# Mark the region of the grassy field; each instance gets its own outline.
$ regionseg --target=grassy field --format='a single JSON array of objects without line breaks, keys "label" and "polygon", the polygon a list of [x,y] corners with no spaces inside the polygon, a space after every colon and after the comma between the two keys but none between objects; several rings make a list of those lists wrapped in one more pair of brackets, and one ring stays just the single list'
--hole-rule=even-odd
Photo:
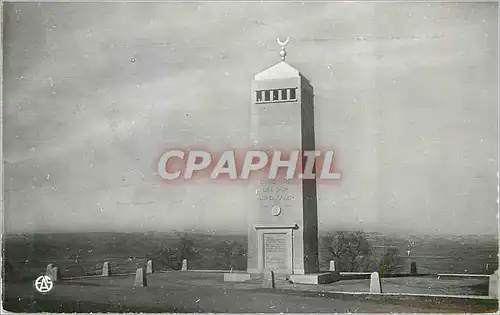
[{"label": "grassy field", "polygon": [[[169,248],[178,246],[182,235],[192,241],[196,254],[189,262],[190,269],[229,269],[232,265],[233,269],[246,270],[246,235],[211,235],[191,233],[153,233],[90,233],[4,235],[4,247],[5,269],[8,278],[31,278],[43,272],[47,263],[56,263],[60,266],[63,276],[74,276],[100,274],[103,261],[109,261],[113,270],[119,273],[133,272],[137,267],[144,266],[146,259],[162,247]],[[444,237],[422,236],[389,236],[370,232],[369,237],[375,255],[381,255],[386,247],[397,247],[402,254],[401,269],[408,272],[410,261],[416,261],[420,273],[469,273],[490,274],[498,268],[498,245],[496,236]],[[320,239],[320,267],[325,271],[328,267],[328,262],[331,258],[321,239],[327,235],[321,234]],[[234,242],[237,246],[228,253],[225,244]],[[156,262],[157,269],[166,269],[160,262]],[[409,258],[406,251],[410,247],[411,251]]]},{"label": "grassy field", "polygon": [[[163,312],[272,313],[351,313],[430,312],[434,313],[493,312],[497,310],[498,306],[495,300],[481,298],[469,299],[450,297],[374,295],[366,294],[362,295],[344,294],[338,292],[367,292],[369,288],[369,280],[341,281],[325,285],[302,285],[290,284],[283,280],[277,280],[276,289],[262,288],[262,278],[258,277],[244,283],[224,282],[222,274],[214,272],[179,271],[149,274],[147,287],[133,287],[134,276],[108,277],[99,277],[61,281],[56,282],[52,291],[43,295],[35,291],[32,282],[6,284],[4,299],[4,308],[9,311],[22,312]],[[394,292],[438,293],[445,288],[449,294],[455,293],[466,294],[470,291],[469,285],[477,280],[452,283],[437,281],[435,277],[421,278],[383,279],[383,286],[387,293]]]},{"label": "grassy field", "polygon": [[[373,247],[373,251],[376,256],[380,256],[387,247],[394,247],[398,248],[401,254],[401,271],[409,271],[410,262],[413,261],[417,263],[419,273],[458,273],[481,274],[491,274],[498,269],[498,239],[496,235],[488,236],[452,236],[410,235],[401,236],[393,235],[385,235],[377,233],[369,233],[370,242]],[[324,267],[328,266],[326,250],[324,246],[320,247],[320,263]],[[410,255],[408,256],[407,250],[410,250]]]}]

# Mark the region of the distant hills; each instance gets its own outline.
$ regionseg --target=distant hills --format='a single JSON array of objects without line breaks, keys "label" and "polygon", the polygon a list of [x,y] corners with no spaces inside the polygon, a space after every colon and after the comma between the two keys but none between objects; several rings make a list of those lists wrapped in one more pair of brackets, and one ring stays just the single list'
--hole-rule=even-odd
[{"label": "distant hills", "polygon": [[[179,245],[181,235],[190,239],[200,255],[191,265],[201,269],[225,269],[228,261],[220,250],[220,245],[224,242],[236,242],[246,249],[247,235],[225,235],[214,232],[206,233],[182,231],[162,232],[149,231],[141,233],[118,233],[108,232],[72,233],[5,234],[3,240],[5,260],[22,273],[40,272],[47,263],[66,261],[75,265],[91,262],[95,265],[111,259],[145,258],[162,247],[167,248]],[[421,235],[389,235],[376,233],[366,233],[375,253],[381,254],[389,247],[398,248],[402,258],[403,269],[408,269],[411,261],[416,261],[420,273],[476,273],[489,274],[498,268],[498,236],[443,236]],[[330,258],[326,247],[320,246],[320,264],[323,269],[327,269]],[[236,269],[246,269],[246,258],[238,259]],[[320,245],[322,238],[327,237],[329,233],[320,233]]]}]

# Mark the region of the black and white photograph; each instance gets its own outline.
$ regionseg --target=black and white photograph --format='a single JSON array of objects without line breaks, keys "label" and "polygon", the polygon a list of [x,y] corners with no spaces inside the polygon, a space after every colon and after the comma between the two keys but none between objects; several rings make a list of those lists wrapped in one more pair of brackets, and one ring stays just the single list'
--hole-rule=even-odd
[{"label": "black and white photograph", "polygon": [[498,313],[499,260],[499,1],[194,1],[24,2],[6,1],[1,4],[2,20],[2,183],[2,312],[31,313]]}]

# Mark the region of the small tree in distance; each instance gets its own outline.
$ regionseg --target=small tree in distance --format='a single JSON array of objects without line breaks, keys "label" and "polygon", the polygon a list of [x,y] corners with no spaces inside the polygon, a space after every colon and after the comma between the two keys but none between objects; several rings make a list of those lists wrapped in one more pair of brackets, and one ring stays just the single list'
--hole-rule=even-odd
[{"label": "small tree in distance", "polygon": [[198,254],[194,247],[194,243],[186,234],[180,237],[179,241],[173,246],[166,248],[163,245],[149,257],[161,266],[172,269],[177,270],[181,269],[183,259],[191,259],[196,258]]},{"label": "small tree in distance", "polygon": [[372,253],[371,246],[369,242],[367,234],[361,231],[339,231],[331,235],[326,237],[325,241],[327,242],[326,246],[331,257],[335,262],[337,270],[349,272],[362,271],[372,271],[376,266]]},{"label": "small tree in distance", "polygon": [[382,275],[389,273],[393,273],[398,271],[400,267],[401,260],[400,253],[399,249],[392,247],[393,248],[388,248],[388,249],[384,254],[379,263],[379,273]]},{"label": "small tree in distance", "polygon": [[245,266],[243,262],[246,260],[246,249],[243,244],[236,241],[223,241],[216,246],[216,250],[222,255],[223,260],[223,264],[222,268],[227,269],[243,270]]}]

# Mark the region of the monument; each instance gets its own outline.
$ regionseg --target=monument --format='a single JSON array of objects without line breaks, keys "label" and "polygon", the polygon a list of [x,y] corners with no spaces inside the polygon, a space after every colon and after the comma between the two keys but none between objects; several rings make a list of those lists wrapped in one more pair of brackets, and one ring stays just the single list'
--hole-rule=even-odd
[{"label": "monument", "polygon": [[[316,179],[282,179],[278,176],[274,181],[262,177],[258,180],[252,179],[256,193],[255,202],[249,210],[247,273],[260,273],[271,270],[277,275],[286,275],[291,281],[307,283],[320,283],[331,282],[335,273],[319,274],[318,251],[318,227]],[[250,137],[255,149],[266,150],[278,150],[283,153],[291,150],[310,151],[315,150],[315,144],[313,88],[308,79],[285,61],[286,53],[285,47],[289,39],[282,43],[278,37],[278,42],[281,46],[281,62],[255,75],[252,85],[251,100],[251,124]],[[281,156],[282,165],[286,165],[286,156]],[[306,162],[304,158],[299,164],[304,166]]]}]

